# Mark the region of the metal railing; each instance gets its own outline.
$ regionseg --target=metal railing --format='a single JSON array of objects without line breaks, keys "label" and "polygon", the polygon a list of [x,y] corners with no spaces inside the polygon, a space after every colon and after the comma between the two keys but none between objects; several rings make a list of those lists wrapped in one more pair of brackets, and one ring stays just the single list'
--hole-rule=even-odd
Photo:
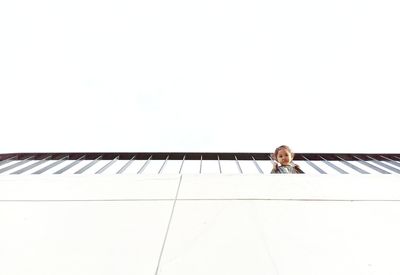
[{"label": "metal railing", "polygon": [[[269,174],[272,167],[271,153],[246,153],[189,152],[101,152],[47,153],[20,153],[0,154],[0,174],[14,175],[27,174],[120,174],[124,173],[137,174],[173,174],[192,173],[205,174],[209,173],[218,174]],[[386,154],[330,153],[296,153],[294,160],[308,174],[400,174],[400,154]]]}]

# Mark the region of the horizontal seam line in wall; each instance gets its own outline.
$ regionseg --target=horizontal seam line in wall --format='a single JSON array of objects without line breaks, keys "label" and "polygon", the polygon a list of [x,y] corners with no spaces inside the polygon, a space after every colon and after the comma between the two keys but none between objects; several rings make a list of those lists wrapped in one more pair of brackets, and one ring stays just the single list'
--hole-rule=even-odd
[{"label": "horizontal seam line in wall", "polygon": [[[243,198],[223,199],[217,198],[215,199],[177,199],[177,201],[292,201],[315,202],[400,202],[400,199],[271,199],[249,198]],[[20,199],[22,200],[17,199],[13,200],[11,199],[9,200],[0,200],[0,204],[2,202],[146,202],[169,201],[174,201],[174,199],[59,199],[61,200],[53,199]]]}]

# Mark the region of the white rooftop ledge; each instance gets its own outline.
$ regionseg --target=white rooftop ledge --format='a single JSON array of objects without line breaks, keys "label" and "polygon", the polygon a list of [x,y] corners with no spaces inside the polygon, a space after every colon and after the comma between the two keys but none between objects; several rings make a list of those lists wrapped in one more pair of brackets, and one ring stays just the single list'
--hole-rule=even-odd
[{"label": "white rooftop ledge", "polygon": [[197,175],[40,175],[0,176],[0,274],[14,275],[73,274],[161,274],[165,275],[194,274],[355,274],[400,274],[397,252],[400,245],[400,175]]}]

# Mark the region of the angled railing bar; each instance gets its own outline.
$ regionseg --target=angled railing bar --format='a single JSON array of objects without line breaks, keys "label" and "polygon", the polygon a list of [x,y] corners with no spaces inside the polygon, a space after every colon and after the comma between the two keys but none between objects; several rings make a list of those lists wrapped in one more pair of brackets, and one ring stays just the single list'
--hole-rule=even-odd
[{"label": "angled railing bar", "polygon": [[55,172],[54,174],[61,174],[68,170],[79,163],[80,163],[81,160],[85,158],[85,155],[82,156],[63,168]]},{"label": "angled railing bar", "polygon": [[370,174],[370,173],[356,166],[339,156],[335,156],[339,159],[340,159],[342,163],[356,171],[362,174]]},{"label": "angled railing bar", "polygon": [[399,167],[400,167],[400,163],[392,159],[388,158],[384,156],[379,156],[382,158],[386,160],[392,165]]},{"label": "angled railing bar", "polygon": [[169,156],[168,154],[165,160],[160,168],[158,172],[158,174],[162,174],[161,173],[165,166],[169,158]]},{"label": "angled railing bar", "polygon": [[269,157],[269,159],[271,163],[272,167],[274,167],[275,161],[272,156],[272,154],[269,154],[267,155],[268,157],[266,160],[268,160]]},{"label": "angled railing bar", "polygon": [[118,174],[122,174],[132,163],[135,159],[136,155],[134,155],[117,173]]},{"label": "angled railing bar", "polygon": [[365,156],[370,159],[373,163],[383,167],[389,170],[398,174],[400,174],[400,170],[394,167],[377,160],[369,156]]},{"label": "angled railing bar", "polygon": [[200,155],[200,161],[199,174],[203,173],[202,172],[202,163],[203,157],[204,156]]},{"label": "angled railing bar", "polygon": [[391,173],[387,171],[375,166],[370,163],[369,163],[366,161],[356,156],[352,156],[355,158],[360,161],[360,163],[378,172],[382,174],[389,174]]},{"label": "angled railing bar", "polygon": [[395,159],[400,160],[400,158],[396,156],[393,156]]},{"label": "angled railing bar", "polygon": [[119,160],[119,156],[116,157],[105,165],[105,166],[100,169],[96,172],[94,173],[96,174],[100,174],[110,167],[113,164],[118,160]]},{"label": "angled railing bar", "polygon": [[0,166],[2,166],[14,160],[15,159],[17,159],[17,156],[13,156],[9,158],[4,160],[0,161]]},{"label": "angled railing bar", "polygon": [[150,156],[144,164],[139,170],[137,173],[137,174],[141,174],[145,169],[151,160],[152,159],[152,155],[150,155]]},{"label": "angled railing bar", "polygon": [[82,168],[75,172],[74,174],[81,174],[90,168],[94,165],[100,160],[102,159],[102,155],[99,156],[95,159]]},{"label": "angled railing bar", "polygon": [[321,174],[328,174],[325,171],[315,164],[310,161],[307,157],[303,156],[303,158],[306,162],[309,165],[319,172]]},{"label": "angled railing bar", "polygon": [[21,174],[25,172],[42,164],[51,158],[51,156],[49,156],[45,158],[25,167],[10,174]]},{"label": "angled railing bar", "polygon": [[267,155],[269,159],[273,164],[274,162],[274,158],[273,160],[272,154],[269,154]]},{"label": "angled railing bar", "polygon": [[33,157],[35,156],[30,156],[32,157],[29,157],[18,162],[8,166],[1,169],[0,170],[0,174],[4,172],[12,169],[22,165],[35,158]]},{"label": "angled railing bar", "polygon": [[181,174],[183,166],[186,156],[186,153],[183,157],[181,165],[179,170],[179,174]]},{"label": "angled railing bar", "polygon": [[264,174],[264,173],[258,164],[254,157],[255,156],[251,156],[253,160],[253,162],[260,174]]},{"label": "angled railing bar", "polygon": [[348,172],[337,166],[331,162],[327,160],[321,156],[320,157],[324,162],[326,164],[329,166],[342,174],[349,174]]},{"label": "angled railing bar", "polygon": [[243,172],[241,168],[240,164],[235,154],[234,157],[236,161],[237,166],[240,173],[241,174],[243,174]]},{"label": "angled railing bar", "polygon": [[217,157],[219,169],[220,174],[222,174],[222,170],[220,160],[220,158],[218,154]]},{"label": "angled railing bar", "polygon": [[53,163],[43,168],[38,170],[31,174],[41,174],[50,169],[58,165],[68,159],[68,156],[64,156],[64,157]]}]

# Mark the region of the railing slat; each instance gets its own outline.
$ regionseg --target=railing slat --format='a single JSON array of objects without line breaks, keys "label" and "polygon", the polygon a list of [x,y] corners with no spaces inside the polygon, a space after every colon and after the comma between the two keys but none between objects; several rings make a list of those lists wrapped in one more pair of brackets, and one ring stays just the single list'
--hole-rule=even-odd
[{"label": "railing slat", "polygon": [[236,154],[234,157],[236,161],[237,166],[240,173],[241,174],[243,174],[243,170],[242,170],[239,162],[236,156]]},{"label": "railing slat", "polygon": [[253,155],[252,157],[251,155],[253,162],[258,170],[260,174],[264,174],[264,173],[258,164]]},{"label": "railing slat", "polygon": [[380,157],[387,160],[387,162],[388,162],[393,165],[399,167],[400,167],[400,163],[396,161],[381,155]]},{"label": "railing slat", "polygon": [[373,165],[360,158],[356,156],[353,157],[360,161],[360,163],[378,172],[382,174],[389,174],[391,173],[387,171]]},{"label": "railing slat", "polygon": [[112,160],[105,165],[105,166],[98,170],[95,174],[100,174],[110,167],[113,164],[119,159],[119,156],[118,156]]},{"label": "railing slat", "polygon": [[85,158],[85,155],[82,156],[70,164],[59,170],[54,173],[55,174],[61,174],[68,170],[79,163]]},{"label": "railing slat", "polygon": [[75,174],[81,174],[83,173],[97,163],[98,161],[102,159],[102,156],[100,156],[98,157],[88,164],[82,168],[75,172]]},{"label": "railing slat", "polygon": [[336,157],[341,160],[342,163],[356,171],[362,174],[370,174],[370,173],[356,166],[349,162],[338,156]]},{"label": "railing slat", "polygon": [[220,159],[219,155],[217,155],[219,170],[220,174],[222,174],[222,170],[221,166]]},{"label": "railing slat", "polygon": [[30,156],[32,157],[29,157],[25,159],[11,165],[3,168],[1,169],[0,170],[0,174],[7,171],[22,165],[35,158],[33,157],[35,156]]},{"label": "railing slat", "polygon": [[10,174],[21,174],[25,172],[42,164],[46,161],[50,159],[52,157],[50,156],[47,157],[32,164],[19,170],[12,173]]},{"label": "railing slat", "polygon": [[349,174],[348,172],[342,169],[331,162],[327,160],[321,156],[320,156],[321,158],[324,162],[326,164],[332,168],[336,170],[342,174]]},{"label": "railing slat", "polygon": [[200,157],[200,161],[199,174],[203,173],[202,172],[202,162],[203,158],[202,160],[202,154]]},{"label": "railing slat", "polygon": [[169,158],[169,155],[167,155],[167,156],[161,167],[158,172],[158,174],[162,174],[161,173],[165,166]]},{"label": "railing slat", "polygon": [[117,173],[118,174],[122,174],[132,163],[135,159],[136,155],[134,155]]},{"label": "railing slat", "polygon": [[12,161],[17,158],[17,156],[13,156],[9,158],[4,160],[0,161],[0,166],[2,166]]},{"label": "railing slat", "polygon": [[151,160],[152,158],[152,156],[150,156],[144,164],[137,173],[137,174],[141,174],[145,169]]},{"label": "railing slat", "polygon": [[184,155],[182,161],[179,171],[179,174],[181,174],[184,163],[186,156],[187,155]]},{"label": "railing slat", "polygon": [[385,168],[389,170],[398,174],[400,174],[400,170],[396,168],[379,161],[369,156],[366,157],[370,159],[371,159],[372,162]]},{"label": "railing slat", "polygon": [[46,171],[58,165],[63,162],[67,159],[68,159],[68,156],[66,156],[57,161],[33,173],[31,174],[41,174]]},{"label": "railing slat", "polygon": [[325,171],[315,164],[310,161],[307,157],[303,156],[303,157],[308,165],[309,165],[319,172],[321,174],[328,174]]}]

